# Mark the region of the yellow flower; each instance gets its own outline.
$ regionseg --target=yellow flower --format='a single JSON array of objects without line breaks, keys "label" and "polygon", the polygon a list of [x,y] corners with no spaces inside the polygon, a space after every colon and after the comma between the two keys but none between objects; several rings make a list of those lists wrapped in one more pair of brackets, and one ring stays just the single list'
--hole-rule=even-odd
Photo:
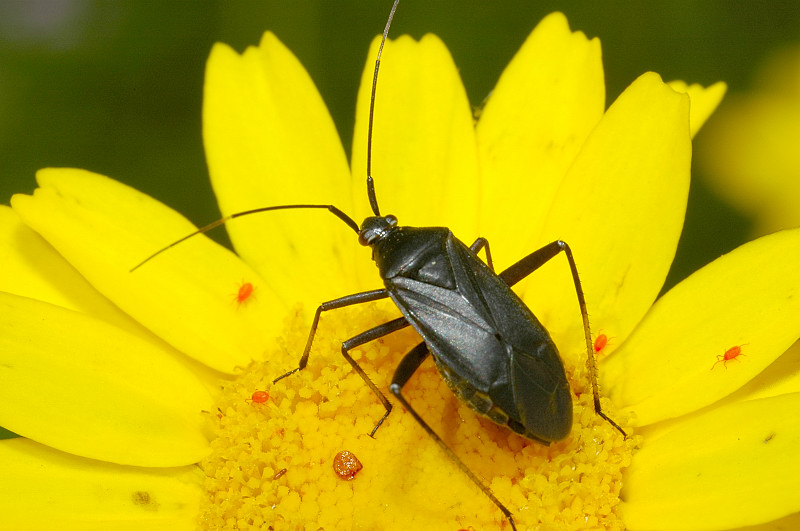
[{"label": "yellow flower", "polygon": [[[638,433],[626,441],[593,413],[587,378],[580,317],[567,267],[558,257],[518,287],[521,294],[551,332],[564,360],[576,399],[574,432],[563,442],[545,448],[479,418],[451,396],[431,365],[423,367],[406,388],[406,397],[511,510],[519,528],[722,528],[769,521],[797,511],[800,378],[795,361],[778,356],[798,337],[800,231],[788,231],[750,243],[699,271],[654,304],[678,243],[689,185],[690,139],[717,105],[725,88],[665,84],[652,72],[637,79],[606,111],[599,42],[570,31],[563,15],[553,14],[540,23],[502,76],[475,124],[452,59],[437,37],[400,38],[385,47],[376,107],[373,169],[381,208],[410,225],[446,225],[469,244],[477,236],[488,237],[498,270],[553,239],[565,239],[575,252],[593,326],[609,338],[599,369],[609,414]],[[396,309],[358,307],[324,315],[307,369],[271,385],[270,380],[296,366],[313,309],[322,301],[380,286],[367,250],[358,245],[351,230],[324,211],[271,213],[228,223],[239,258],[203,237],[192,238],[130,274],[133,264],[194,229],[182,216],[128,187],[84,170],[52,169],[39,171],[35,196],[15,196],[3,213],[1,285],[0,424],[30,439],[0,443],[12,468],[0,483],[1,521],[7,528],[38,527],[194,528],[205,488],[201,525],[208,528],[408,528],[502,528],[506,520],[405,412],[394,411],[372,440],[367,434],[384,409],[338,352],[341,340],[397,315]],[[367,104],[375,46],[370,51],[358,103],[351,170],[329,116],[306,71],[269,32],[258,46],[240,55],[223,45],[215,46],[208,64],[203,120],[209,170],[223,214],[279,203],[332,203],[359,220],[369,212],[364,189]],[[410,331],[375,341],[353,355],[382,390],[414,336]],[[331,461],[341,449],[353,452],[365,466],[349,483],[335,477]],[[214,421],[216,438],[208,444],[204,421]],[[731,347],[740,347],[737,358],[715,363]],[[269,391],[268,401],[252,399],[254,391]],[[200,461],[205,479],[190,464]]]},{"label": "yellow flower", "polygon": [[699,159],[712,186],[719,195],[754,220],[756,234],[763,234],[782,229],[800,226],[800,152],[797,148],[800,137],[800,45],[774,52],[765,63],[758,74],[756,87],[749,93],[734,95],[722,108],[719,116],[705,134]]}]

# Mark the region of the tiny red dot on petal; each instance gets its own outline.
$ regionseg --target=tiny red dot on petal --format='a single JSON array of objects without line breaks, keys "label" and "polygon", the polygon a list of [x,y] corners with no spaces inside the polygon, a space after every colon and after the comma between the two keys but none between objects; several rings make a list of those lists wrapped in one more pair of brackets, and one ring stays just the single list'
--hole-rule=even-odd
[{"label": "tiny red dot on petal", "polygon": [[251,395],[251,400],[255,403],[264,403],[268,401],[269,397],[269,393],[265,391],[256,391]]}]

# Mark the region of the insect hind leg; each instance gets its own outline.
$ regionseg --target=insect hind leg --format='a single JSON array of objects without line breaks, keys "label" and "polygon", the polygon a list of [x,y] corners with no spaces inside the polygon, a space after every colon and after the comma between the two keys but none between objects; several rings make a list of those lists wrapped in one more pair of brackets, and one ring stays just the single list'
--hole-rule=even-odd
[{"label": "insect hind leg", "polygon": [[407,411],[447,455],[498,508],[505,516],[514,531],[516,528],[512,514],[494,495],[491,491],[446,444],[422,418],[409,403],[402,394],[402,389],[430,353],[427,346],[423,341],[405,355],[395,372],[389,389]]},{"label": "insect hind leg", "polygon": [[532,273],[559,253],[564,252],[570,268],[583,322],[587,356],[587,363],[589,370],[592,388],[595,412],[626,437],[625,431],[602,411],[597,380],[597,368],[593,350],[588,314],[585,298],[572,252],[567,243],[559,239],[533,252],[501,272],[499,276],[510,286],[512,286]]}]

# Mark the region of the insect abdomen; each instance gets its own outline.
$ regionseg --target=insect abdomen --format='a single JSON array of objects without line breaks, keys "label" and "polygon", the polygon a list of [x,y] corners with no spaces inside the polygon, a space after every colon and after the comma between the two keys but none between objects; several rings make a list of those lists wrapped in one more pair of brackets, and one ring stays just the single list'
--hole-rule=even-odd
[{"label": "insect abdomen", "polygon": [[562,439],[569,433],[572,422],[571,396],[562,362],[548,333],[531,312],[502,279],[493,272],[447,230],[434,229],[426,234],[426,241],[416,237],[431,229],[397,231],[393,240],[387,238],[405,259],[402,264],[384,260],[382,271],[394,271],[394,276],[383,279],[391,296],[404,315],[425,340],[441,374],[453,391],[476,411],[524,436],[545,443]]}]

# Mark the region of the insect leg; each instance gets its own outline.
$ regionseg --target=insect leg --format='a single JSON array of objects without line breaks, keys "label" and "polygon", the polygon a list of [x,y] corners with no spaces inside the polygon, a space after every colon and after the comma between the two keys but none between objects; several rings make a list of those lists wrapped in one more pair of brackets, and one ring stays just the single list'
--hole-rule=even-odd
[{"label": "insect leg", "polygon": [[384,289],[380,289],[353,294],[322,303],[317,309],[314,317],[306,344],[301,358],[298,367],[287,372],[279,376],[272,381],[274,383],[300,370],[304,369],[307,364],[311,348],[322,312],[362,303],[378,300],[388,297],[388,292]]},{"label": "insect leg", "polygon": [[621,433],[626,436],[624,430],[603,412],[600,403],[597,379],[597,368],[593,350],[593,346],[587,308],[576,265],[570,248],[565,241],[557,240],[535,251],[504,270],[499,275],[508,285],[512,286],[526,277],[563,250],[568,261],[571,272],[583,322],[587,354],[588,365],[592,387],[595,412],[617,429]]},{"label": "insect leg", "polygon": [[392,405],[385,396],[371,380],[368,376],[355,360],[350,356],[348,351],[356,347],[384,336],[410,325],[404,316],[391,321],[384,323],[357,335],[342,343],[341,351],[345,358],[378,398],[386,409],[385,413],[377,423],[369,434],[372,438],[376,431],[388,416],[392,409]]},{"label": "insect leg", "polygon": [[500,510],[508,520],[514,530],[516,529],[511,512],[498,500],[490,490],[445,443],[411,406],[402,394],[402,388],[429,355],[428,347],[424,342],[419,344],[406,354],[395,371],[390,388],[395,397],[420,425],[448,456],[478,487]]},{"label": "insect leg", "polygon": [[480,237],[475,240],[475,242],[470,246],[470,250],[477,255],[477,254],[481,249],[485,249],[486,259],[486,263],[491,270],[494,271],[494,268],[491,254],[488,240],[484,237]]}]

